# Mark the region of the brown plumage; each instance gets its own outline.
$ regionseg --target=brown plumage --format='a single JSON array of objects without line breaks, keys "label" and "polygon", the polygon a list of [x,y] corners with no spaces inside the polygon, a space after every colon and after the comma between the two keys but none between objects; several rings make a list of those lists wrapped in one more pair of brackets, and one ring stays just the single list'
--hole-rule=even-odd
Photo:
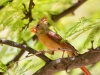
[{"label": "brown plumage", "polygon": [[[38,39],[42,42],[41,43],[47,47],[48,49],[53,51],[59,49],[62,51],[65,49],[65,51],[70,57],[71,55],[71,57],[76,55],[77,54],[77,50],[69,43],[67,41],[61,42],[62,38],[61,36],[50,30],[48,26],[48,22],[46,17],[43,18],[39,21],[37,25],[33,30],[34,32],[35,30],[37,37],[38,35]],[[91,75],[89,71],[84,67],[81,67],[81,68],[85,75]]]}]

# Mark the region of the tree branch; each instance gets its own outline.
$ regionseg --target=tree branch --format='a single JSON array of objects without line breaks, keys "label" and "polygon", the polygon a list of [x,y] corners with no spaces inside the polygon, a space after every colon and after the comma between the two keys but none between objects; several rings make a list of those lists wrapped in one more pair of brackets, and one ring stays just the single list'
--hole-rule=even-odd
[{"label": "tree branch", "polygon": [[32,75],[52,75],[57,72],[64,70],[72,69],[77,68],[84,66],[86,66],[97,62],[100,61],[100,47],[99,47],[95,49],[93,49],[93,50],[83,54],[79,55],[75,57],[62,58],[52,61],[48,64],[47,63],[44,67],[34,74]]},{"label": "tree branch", "polygon": [[52,20],[56,22],[57,21],[61,18],[64,17],[64,16],[74,12],[77,8],[87,1],[88,0],[77,0],[79,1],[67,9],[65,10],[61,13],[57,15],[52,15]]},{"label": "tree branch", "polygon": [[14,0],[9,0],[7,1],[1,5],[0,3],[0,10],[4,8],[7,4],[13,1]]},{"label": "tree branch", "polygon": [[[36,54],[38,52],[36,50],[31,48],[24,44],[20,44],[9,40],[1,39],[0,38],[0,43],[3,44],[4,44],[18,48],[21,48],[19,49],[27,51],[31,54]],[[43,60],[48,63],[48,62],[52,61],[50,59],[43,54],[37,54],[39,55],[35,55],[37,56]]]},{"label": "tree branch", "polygon": [[23,55],[25,51],[23,50],[21,50],[13,59],[6,64],[6,66],[9,66],[12,61],[15,62],[19,60],[22,55]]},{"label": "tree branch", "polygon": [[[52,61],[43,54],[39,54],[35,56],[37,56],[44,60],[46,63],[46,65],[33,75],[51,75],[55,73],[60,71],[69,69],[78,68],[80,67],[89,65],[97,62],[100,61],[100,47],[95,48],[95,50],[92,46],[92,48],[90,48],[88,52],[83,54],[79,54],[79,55],[74,57],[62,58]],[[9,45],[15,47],[16,47],[29,52],[30,53],[35,54],[38,52],[33,49],[29,47],[24,44],[19,44],[15,42],[9,40],[1,39],[0,38],[0,43],[3,44]]]}]

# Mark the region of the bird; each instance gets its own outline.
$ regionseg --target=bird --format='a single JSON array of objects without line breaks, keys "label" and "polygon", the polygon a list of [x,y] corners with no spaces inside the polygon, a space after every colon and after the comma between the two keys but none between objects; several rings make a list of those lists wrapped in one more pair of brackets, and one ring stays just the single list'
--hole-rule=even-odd
[{"label": "bird", "polygon": [[[63,39],[60,35],[53,31],[49,29],[49,24],[47,18],[48,17],[44,17],[40,19],[35,27],[32,27],[31,31],[35,33],[36,33],[37,36],[40,42],[45,46],[51,51],[53,51],[57,50],[61,51],[65,50],[65,51],[68,55],[68,56],[72,57],[77,55],[77,51],[67,40],[62,42],[60,41]],[[84,67],[80,67],[80,68],[83,72],[85,75],[91,75],[91,73]]]}]

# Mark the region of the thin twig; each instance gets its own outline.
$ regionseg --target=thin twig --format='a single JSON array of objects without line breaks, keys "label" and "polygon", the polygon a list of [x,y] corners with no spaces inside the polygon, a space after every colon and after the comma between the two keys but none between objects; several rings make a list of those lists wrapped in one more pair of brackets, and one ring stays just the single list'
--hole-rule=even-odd
[{"label": "thin twig", "polygon": [[52,15],[52,20],[56,22],[57,21],[61,18],[71,13],[72,13],[79,7],[88,0],[78,0],[78,2],[72,5],[72,6],[65,10],[61,13],[57,15]]},{"label": "thin twig", "polygon": [[25,19],[29,18],[29,22],[23,26],[21,31],[25,29],[26,28],[28,28],[30,23],[33,21],[32,14],[32,9],[35,5],[33,1],[34,0],[30,0],[29,5],[29,10],[27,11],[25,4],[23,4],[24,8],[23,12],[25,15],[25,17],[21,19]]}]

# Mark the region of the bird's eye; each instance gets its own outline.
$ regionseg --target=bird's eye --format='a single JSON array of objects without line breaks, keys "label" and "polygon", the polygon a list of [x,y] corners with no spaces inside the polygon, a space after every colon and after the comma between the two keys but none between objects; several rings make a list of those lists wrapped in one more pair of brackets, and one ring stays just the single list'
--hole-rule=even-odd
[{"label": "bird's eye", "polygon": [[39,25],[38,23],[36,27],[37,27],[38,29]]},{"label": "bird's eye", "polygon": [[37,28],[39,25],[38,23]]},{"label": "bird's eye", "polygon": [[39,24],[37,24],[36,28],[39,28]]}]

